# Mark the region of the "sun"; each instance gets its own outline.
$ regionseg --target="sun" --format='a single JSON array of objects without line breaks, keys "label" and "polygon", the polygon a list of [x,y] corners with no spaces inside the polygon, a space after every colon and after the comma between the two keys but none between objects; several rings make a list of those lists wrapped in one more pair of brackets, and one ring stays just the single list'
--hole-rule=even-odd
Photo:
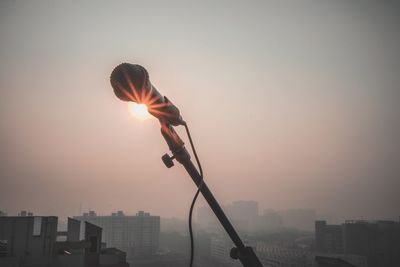
[{"label": "sun", "polygon": [[149,118],[150,117],[150,113],[149,113],[146,105],[144,104],[138,104],[134,102],[129,102],[128,105],[129,111],[132,116],[140,120],[145,120]]}]

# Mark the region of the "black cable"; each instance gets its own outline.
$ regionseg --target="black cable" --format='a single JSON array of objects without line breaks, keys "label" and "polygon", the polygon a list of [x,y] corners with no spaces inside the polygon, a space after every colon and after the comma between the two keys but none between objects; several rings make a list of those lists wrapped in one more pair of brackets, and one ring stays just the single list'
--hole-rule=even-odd
[{"label": "black cable", "polygon": [[189,213],[189,230],[191,247],[190,262],[190,267],[194,266],[193,265],[194,253],[194,241],[193,237],[192,220],[193,209],[198,196],[200,192],[201,188],[203,184],[203,173],[201,165],[192,140],[189,129],[186,123],[184,124],[186,131],[186,132],[190,142],[192,150],[196,160],[198,166],[201,179],[200,183],[192,201]]},{"label": "black cable", "polygon": [[192,215],[194,206],[200,191],[200,189],[197,189],[196,193],[192,201],[189,214],[189,226],[190,240],[191,246],[190,263],[190,267],[194,266],[193,265],[194,255],[194,242],[192,226]]},{"label": "black cable", "polygon": [[193,150],[193,153],[195,157],[199,170],[200,175],[203,180],[203,173],[202,168],[200,162],[200,161],[197,154],[191,137],[189,129],[186,123],[184,125],[190,142],[192,150]]}]

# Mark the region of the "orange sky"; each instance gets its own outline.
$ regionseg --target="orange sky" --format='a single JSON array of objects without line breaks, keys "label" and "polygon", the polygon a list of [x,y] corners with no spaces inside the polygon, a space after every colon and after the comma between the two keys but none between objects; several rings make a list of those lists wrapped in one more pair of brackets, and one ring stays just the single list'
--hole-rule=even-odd
[{"label": "orange sky", "polygon": [[[102,214],[118,210],[128,213],[144,210],[164,216],[186,217],[195,187],[180,165],[166,170],[160,158],[167,150],[156,120],[138,121],[131,116],[126,104],[115,97],[109,82],[109,76],[113,68],[121,62],[139,63],[148,69],[152,83],[179,107],[184,118],[188,122],[204,168],[206,181],[221,203],[242,199],[259,200],[261,209],[314,208],[318,213],[331,215],[337,218],[398,218],[399,213],[399,100],[399,6],[385,1],[381,4],[305,1],[282,2],[278,1],[234,1],[183,3],[166,1],[103,3],[96,1],[82,3],[0,1],[0,209],[13,214],[22,209],[32,210],[36,213],[66,216],[91,208]],[[183,129],[177,130],[184,136]]]}]

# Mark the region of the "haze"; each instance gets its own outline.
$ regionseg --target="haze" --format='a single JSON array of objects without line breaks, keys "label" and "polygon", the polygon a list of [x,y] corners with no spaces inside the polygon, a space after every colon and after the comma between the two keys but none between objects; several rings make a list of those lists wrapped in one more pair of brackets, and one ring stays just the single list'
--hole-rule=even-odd
[{"label": "haze", "polygon": [[109,80],[112,69],[121,62],[139,63],[148,69],[152,83],[178,106],[189,125],[204,168],[206,182],[222,204],[241,199],[258,200],[262,209],[314,208],[320,214],[327,214],[336,218],[397,219],[400,214],[400,152],[399,87],[400,5],[394,1],[224,1],[178,2],[165,1],[0,1],[0,208],[13,215],[23,208],[40,215],[72,216],[90,208],[103,215],[118,209],[132,214],[141,209],[166,217],[186,217],[196,187],[179,164],[171,169],[165,167],[160,158],[168,149],[161,136],[157,119],[141,121],[130,116],[127,105],[114,96]]}]

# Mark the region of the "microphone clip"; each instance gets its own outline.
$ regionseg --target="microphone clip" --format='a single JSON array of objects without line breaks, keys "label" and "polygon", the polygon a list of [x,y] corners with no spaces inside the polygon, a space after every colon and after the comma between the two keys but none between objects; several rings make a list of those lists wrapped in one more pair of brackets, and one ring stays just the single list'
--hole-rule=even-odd
[{"label": "microphone clip", "polygon": [[185,162],[190,161],[190,155],[186,149],[182,140],[171,125],[167,123],[166,123],[162,120],[160,120],[161,128],[161,132],[163,136],[166,141],[170,151],[172,152],[173,156],[169,156],[168,154],[162,155],[162,159],[167,168],[170,168],[175,165],[173,163],[173,159],[176,159],[179,163],[183,164]]}]

